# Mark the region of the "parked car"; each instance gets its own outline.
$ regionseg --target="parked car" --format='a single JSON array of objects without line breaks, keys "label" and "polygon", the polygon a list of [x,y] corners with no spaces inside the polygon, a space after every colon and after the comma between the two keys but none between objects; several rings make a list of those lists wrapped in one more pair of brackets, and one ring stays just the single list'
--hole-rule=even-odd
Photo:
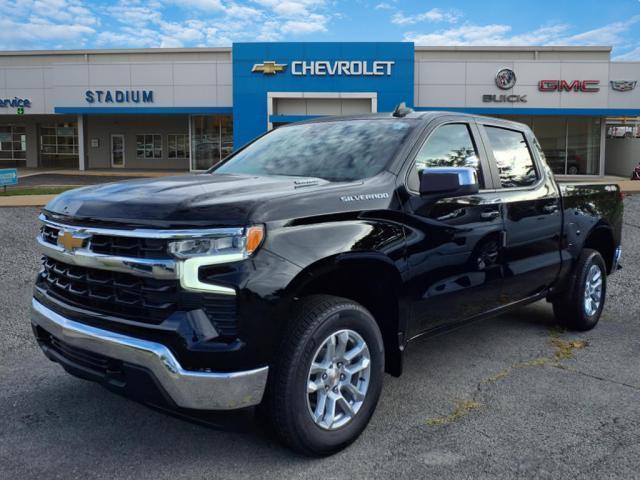
[{"label": "parked car", "polygon": [[566,151],[567,164],[565,173],[565,149],[553,149],[551,150],[545,150],[546,161],[551,168],[554,174],[566,175],[577,175],[586,173],[586,169],[582,158],[573,150]]},{"label": "parked car", "polygon": [[328,455],[345,447],[361,434],[375,410],[386,373],[401,375],[405,350],[422,338],[543,299],[551,302],[558,322],[569,329],[588,330],[597,324],[605,303],[607,276],[616,270],[620,256],[622,204],[617,184],[558,184],[544,161],[538,143],[529,127],[506,120],[444,112],[415,112],[401,107],[393,113],[319,119],[280,127],[251,142],[205,174],[135,180],[87,187],[62,193],[42,210],[39,240],[44,265],[36,280],[32,305],[32,326],[43,353],[71,373],[151,405],[192,417],[209,410],[231,410],[260,406],[278,436],[287,446],[309,455]]}]

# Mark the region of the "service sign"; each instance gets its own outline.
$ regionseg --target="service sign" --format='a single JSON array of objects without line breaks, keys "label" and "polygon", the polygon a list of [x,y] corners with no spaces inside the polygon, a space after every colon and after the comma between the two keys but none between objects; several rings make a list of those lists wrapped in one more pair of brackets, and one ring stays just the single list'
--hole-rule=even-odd
[{"label": "service sign", "polygon": [[17,169],[0,169],[0,186],[16,185],[18,182]]}]

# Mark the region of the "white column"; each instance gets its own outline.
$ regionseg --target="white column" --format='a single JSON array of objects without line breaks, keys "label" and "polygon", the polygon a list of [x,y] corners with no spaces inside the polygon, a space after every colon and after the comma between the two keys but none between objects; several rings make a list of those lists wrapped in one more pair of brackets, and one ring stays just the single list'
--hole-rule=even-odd
[{"label": "white column", "polygon": [[599,171],[598,173],[600,177],[605,176],[606,172],[606,163],[605,165],[606,157],[606,132],[607,128],[606,121],[606,117],[601,117],[600,146]]},{"label": "white column", "polygon": [[189,170],[190,172],[194,171],[193,166],[193,147],[194,147],[192,139],[192,115],[187,115],[188,123],[188,130],[189,152]]},{"label": "white column", "polygon": [[83,171],[86,169],[85,160],[85,134],[84,132],[85,128],[84,121],[84,117],[82,114],[78,114],[77,118],[78,138],[79,167],[79,170]]}]

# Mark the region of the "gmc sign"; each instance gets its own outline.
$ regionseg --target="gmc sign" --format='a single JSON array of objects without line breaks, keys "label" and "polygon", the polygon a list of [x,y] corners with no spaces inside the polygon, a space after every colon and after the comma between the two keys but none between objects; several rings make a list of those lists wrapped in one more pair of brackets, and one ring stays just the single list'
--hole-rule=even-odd
[{"label": "gmc sign", "polygon": [[597,92],[600,90],[599,85],[599,80],[575,80],[571,82],[567,82],[566,80],[540,80],[538,85],[539,91],[548,92],[561,91],[572,92],[570,91],[579,92]]}]

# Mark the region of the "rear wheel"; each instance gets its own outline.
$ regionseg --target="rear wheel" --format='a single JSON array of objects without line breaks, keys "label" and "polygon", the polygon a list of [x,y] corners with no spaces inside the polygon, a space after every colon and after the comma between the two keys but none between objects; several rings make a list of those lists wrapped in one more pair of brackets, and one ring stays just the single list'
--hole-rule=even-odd
[{"label": "rear wheel", "polygon": [[384,366],[384,350],[382,336],[374,319],[366,309],[353,301],[333,296],[317,295],[300,300],[291,320],[270,379],[266,398],[268,413],[276,434],[288,447],[308,455],[328,455],[345,447],[357,438],[366,426],[376,406],[381,391]]},{"label": "rear wheel", "polygon": [[572,284],[569,289],[553,302],[554,313],[559,323],[570,329],[583,331],[593,329],[598,322],[604,307],[606,292],[606,265],[600,253],[591,249],[584,249],[578,260]]}]

